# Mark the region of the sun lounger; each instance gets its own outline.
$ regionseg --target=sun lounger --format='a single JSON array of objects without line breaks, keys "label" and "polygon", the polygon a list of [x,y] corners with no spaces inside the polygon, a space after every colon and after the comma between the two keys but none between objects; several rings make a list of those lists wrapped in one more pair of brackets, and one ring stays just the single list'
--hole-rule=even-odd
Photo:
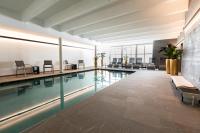
[{"label": "sun lounger", "polygon": [[15,61],[16,67],[16,77],[19,73],[19,71],[22,71],[25,76],[27,75],[27,70],[28,70],[32,71],[30,72],[33,73],[32,68],[32,66],[28,64],[24,64],[24,61],[20,60],[19,61]]},{"label": "sun lounger", "polygon": [[54,67],[52,61],[53,60],[44,60],[43,69],[43,73],[45,73],[47,68],[49,69],[50,67],[51,71],[52,72],[54,73]]}]

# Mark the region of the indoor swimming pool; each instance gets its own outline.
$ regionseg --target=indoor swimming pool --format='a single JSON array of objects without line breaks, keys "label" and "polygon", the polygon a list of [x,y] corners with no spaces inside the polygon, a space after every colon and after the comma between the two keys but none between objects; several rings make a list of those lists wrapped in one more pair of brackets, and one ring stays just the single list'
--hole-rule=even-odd
[{"label": "indoor swimming pool", "polygon": [[61,76],[49,77],[12,83],[0,85],[0,130],[2,132],[19,132],[24,130],[54,115],[58,112],[64,109],[74,105],[87,98],[93,95],[97,92],[114,83],[128,76],[132,72],[120,72],[100,70],[96,70],[94,71],[90,71],[78,73],[74,73],[68,74]]}]

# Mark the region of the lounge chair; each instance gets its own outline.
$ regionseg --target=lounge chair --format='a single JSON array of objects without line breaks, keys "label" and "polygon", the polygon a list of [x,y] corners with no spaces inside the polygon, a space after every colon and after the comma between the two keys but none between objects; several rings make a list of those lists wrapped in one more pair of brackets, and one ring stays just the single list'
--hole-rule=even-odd
[{"label": "lounge chair", "polygon": [[139,69],[141,66],[141,64],[136,64],[134,63],[132,67],[134,69]]},{"label": "lounge chair", "polygon": [[80,68],[80,66],[84,66],[82,67],[85,68],[85,65],[84,60],[78,60],[78,68]]},{"label": "lounge chair", "polygon": [[111,64],[109,65],[113,67],[118,67],[117,62],[117,58],[113,58],[113,60]]},{"label": "lounge chair", "polygon": [[156,68],[155,63],[154,65],[155,59],[153,58],[149,58],[149,63],[147,65],[147,69],[150,70],[155,70]]},{"label": "lounge chair", "polygon": [[143,67],[142,58],[136,58],[136,64],[133,64],[133,68],[136,69],[142,68]]},{"label": "lounge chair", "polygon": [[72,69],[73,64],[69,64],[67,60],[64,61],[65,69],[66,70]]},{"label": "lounge chair", "polygon": [[117,58],[113,58],[112,64],[116,64],[117,62]]},{"label": "lounge chair", "polygon": [[33,70],[32,72],[32,66],[28,64],[24,64],[24,61],[20,60],[19,61],[15,61],[16,67],[16,77],[18,75],[18,71],[23,71],[23,74],[26,76],[28,68],[31,72],[32,74]]},{"label": "lounge chair", "polygon": [[[113,67],[115,68],[122,67],[122,58],[118,58],[117,60],[117,58],[113,58]],[[115,59],[115,60],[114,61],[114,59]]]},{"label": "lounge chair", "polygon": [[121,67],[122,67],[122,63],[123,59],[122,58],[118,58],[117,64]]},{"label": "lounge chair", "polygon": [[135,61],[135,58],[129,58],[129,63],[124,67],[126,68],[130,68],[128,69],[132,68]]},{"label": "lounge chair", "polygon": [[113,64],[114,69],[115,68],[118,68],[119,66],[119,64]]},{"label": "lounge chair", "polygon": [[161,57],[160,56],[160,61],[158,67],[159,70],[165,70],[166,69],[165,62],[165,58]]},{"label": "lounge chair", "polygon": [[50,71],[54,73],[54,67],[52,61],[53,60],[44,60],[43,69],[43,73],[47,72],[45,70],[46,68],[50,69],[49,68],[52,70]]},{"label": "lounge chair", "polygon": [[113,65],[111,63],[106,67],[112,68]]},{"label": "lounge chair", "polygon": [[156,68],[154,63],[148,63],[147,65],[147,69],[150,70],[155,70]]}]

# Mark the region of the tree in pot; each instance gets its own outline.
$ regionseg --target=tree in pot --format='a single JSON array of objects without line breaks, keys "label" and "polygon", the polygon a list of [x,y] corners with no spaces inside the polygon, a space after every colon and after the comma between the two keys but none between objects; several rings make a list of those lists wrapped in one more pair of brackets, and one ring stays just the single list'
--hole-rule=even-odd
[{"label": "tree in pot", "polygon": [[128,56],[126,54],[124,57],[124,63],[126,67],[128,63]]},{"label": "tree in pot", "polygon": [[103,64],[104,58],[106,53],[99,53],[97,54],[99,59],[100,57],[101,59],[101,67],[103,67],[104,62]]},{"label": "tree in pot", "polygon": [[161,47],[159,53],[161,53],[161,51],[166,58],[166,62],[165,60],[166,64],[165,63],[166,66],[166,70],[167,74],[170,74],[170,59],[172,59],[173,53],[176,48],[176,47],[171,44],[167,44],[167,46],[165,47]]},{"label": "tree in pot", "polygon": [[173,75],[178,75],[178,60],[180,59],[183,52],[183,50],[179,49],[175,48],[177,49],[174,49],[172,57],[172,59],[170,59],[170,74]]},{"label": "tree in pot", "polygon": [[97,61],[98,63],[98,58],[100,57],[96,56],[95,55],[94,61],[94,65],[96,69],[98,64]]}]

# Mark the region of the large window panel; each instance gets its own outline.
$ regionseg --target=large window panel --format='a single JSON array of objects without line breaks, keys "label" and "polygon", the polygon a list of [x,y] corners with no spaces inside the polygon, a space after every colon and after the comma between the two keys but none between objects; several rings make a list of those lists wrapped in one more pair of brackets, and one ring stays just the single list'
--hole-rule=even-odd
[{"label": "large window panel", "polygon": [[144,45],[138,45],[137,48],[137,53],[139,54],[143,54],[144,56]]},{"label": "large window panel", "polygon": [[152,58],[153,46],[152,44],[139,44],[137,45],[122,46],[116,47],[111,47],[111,52],[110,56],[111,54],[111,59],[116,58],[121,58],[121,54],[123,54],[123,57],[127,55],[129,60],[130,57],[131,58],[135,58],[136,61],[136,57],[137,57],[139,61],[138,63],[150,63],[152,62]]}]

